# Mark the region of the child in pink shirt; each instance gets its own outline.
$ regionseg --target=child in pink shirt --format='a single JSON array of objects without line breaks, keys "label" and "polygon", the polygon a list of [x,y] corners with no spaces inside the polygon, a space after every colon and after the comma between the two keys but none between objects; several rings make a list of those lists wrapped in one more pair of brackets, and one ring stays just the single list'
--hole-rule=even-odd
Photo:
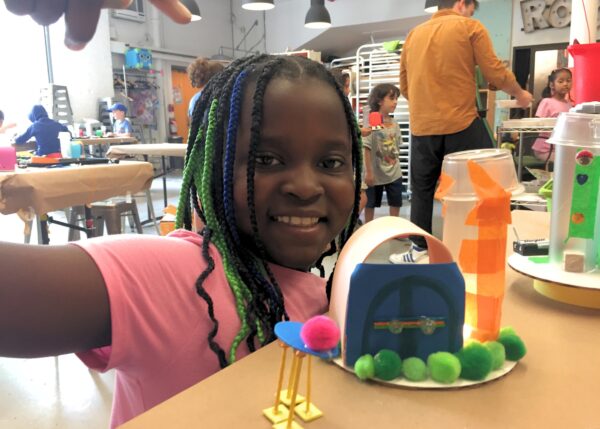
[{"label": "child in pink shirt", "polygon": [[[569,95],[572,83],[572,74],[570,70],[566,68],[561,68],[553,71],[548,77],[548,85],[544,90],[542,94],[543,98],[537,108],[535,116],[541,118],[545,117],[550,118],[557,117],[562,112],[568,112],[572,105]],[[532,147],[535,156],[542,161],[554,161],[554,153],[550,144],[546,141],[550,134],[548,133],[541,133],[534,143]]]},{"label": "child in pink shirt", "polygon": [[[359,137],[351,107],[323,65],[301,57],[260,55],[236,60],[205,87],[191,123],[191,139],[186,156],[177,225],[189,230],[194,210],[206,225],[198,235],[181,229],[167,237],[122,236],[99,238],[62,246],[34,246],[0,243],[0,339],[0,355],[18,357],[48,356],[75,352],[88,367],[101,371],[116,369],[116,382],[111,426],[116,427],[273,340],[275,323],[289,319],[302,321],[327,309],[325,281],[309,272],[310,267],[320,266],[324,250],[333,253],[344,245],[356,225],[361,182]],[[36,269],[22,269],[23,260]]]}]

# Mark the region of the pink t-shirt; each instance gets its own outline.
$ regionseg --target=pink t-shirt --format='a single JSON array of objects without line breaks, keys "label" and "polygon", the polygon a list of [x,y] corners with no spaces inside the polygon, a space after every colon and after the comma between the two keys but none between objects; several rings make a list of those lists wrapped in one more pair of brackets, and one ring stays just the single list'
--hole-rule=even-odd
[{"label": "pink t-shirt", "polygon": [[[208,347],[207,334],[213,327],[207,312],[207,303],[196,293],[195,282],[207,264],[201,254],[202,238],[195,233],[179,230],[166,237],[148,236],[114,236],[75,243],[91,256],[102,274],[109,295],[113,343],[109,346],[76,354],[87,366],[98,371],[117,370],[111,427],[116,427],[216,372],[220,369],[216,355]],[[302,321],[327,310],[324,280],[312,274],[270,265],[284,296],[286,310],[291,320]],[[215,263],[215,268],[203,285],[212,298],[219,327],[216,339],[227,354],[240,325],[232,293],[225,277],[220,256],[216,248],[211,245],[209,251]],[[237,359],[247,355],[249,351],[244,341],[238,350]]]},{"label": "pink t-shirt", "polygon": [[[558,117],[561,112],[568,112],[573,105],[570,101],[561,101],[551,97],[542,99],[537,109],[535,116],[541,118],[549,118]],[[532,147],[533,150],[542,153],[548,153],[551,147],[549,143],[546,142],[547,138],[550,137],[550,133],[540,133],[539,137],[537,138]]]}]

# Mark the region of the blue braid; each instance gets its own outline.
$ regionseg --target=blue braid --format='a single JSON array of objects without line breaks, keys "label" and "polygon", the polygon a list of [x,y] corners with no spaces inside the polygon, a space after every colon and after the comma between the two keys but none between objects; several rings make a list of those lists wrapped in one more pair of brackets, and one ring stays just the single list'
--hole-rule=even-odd
[{"label": "blue braid", "polygon": [[[230,108],[224,159],[223,176],[223,202],[226,224],[236,245],[240,245],[239,233],[237,227],[235,219],[235,213],[233,205],[233,168],[235,160],[236,140],[243,93],[243,86],[248,74],[248,71],[242,71],[236,78],[231,94],[230,101]],[[253,277],[264,287],[270,298],[274,301],[282,297],[277,293],[276,288],[265,279],[258,266],[258,262],[256,259],[253,263],[249,264],[248,268]],[[249,254],[249,259],[255,259]]]},{"label": "blue braid", "polygon": [[239,235],[235,219],[235,214],[233,202],[233,175],[235,156],[237,131],[243,93],[243,85],[248,73],[243,70],[237,77],[230,98],[230,106],[229,119],[227,132],[223,171],[223,202],[226,226],[229,230],[236,245],[240,245]]}]

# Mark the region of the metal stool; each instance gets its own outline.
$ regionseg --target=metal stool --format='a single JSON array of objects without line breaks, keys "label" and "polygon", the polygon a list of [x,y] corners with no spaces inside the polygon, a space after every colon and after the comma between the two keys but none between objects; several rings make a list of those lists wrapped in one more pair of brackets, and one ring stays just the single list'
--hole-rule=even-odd
[{"label": "metal stool", "polygon": [[135,228],[140,235],[143,232],[135,199],[132,198],[130,202],[125,199],[114,199],[93,203],[91,206],[96,225],[96,235],[101,236],[104,232],[104,224],[105,222],[108,234],[120,234],[124,225],[124,217],[128,217],[131,229]]}]

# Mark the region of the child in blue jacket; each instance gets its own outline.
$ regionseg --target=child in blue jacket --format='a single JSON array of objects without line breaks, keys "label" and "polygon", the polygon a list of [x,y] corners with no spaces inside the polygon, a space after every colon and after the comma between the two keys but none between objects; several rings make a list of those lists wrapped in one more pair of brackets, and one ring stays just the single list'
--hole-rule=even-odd
[{"label": "child in blue jacket", "polygon": [[25,143],[35,136],[36,143],[36,155],[45,155],[56,154],[60,157],[61,148],[58,134],[63,131],[68,132],[67,127],[54,120],[50,119],[45,109],[42,105],[34,105],[29,115],[29,119],[33,124],[23,133],[15,138],[15,144],[19,145]]}]

